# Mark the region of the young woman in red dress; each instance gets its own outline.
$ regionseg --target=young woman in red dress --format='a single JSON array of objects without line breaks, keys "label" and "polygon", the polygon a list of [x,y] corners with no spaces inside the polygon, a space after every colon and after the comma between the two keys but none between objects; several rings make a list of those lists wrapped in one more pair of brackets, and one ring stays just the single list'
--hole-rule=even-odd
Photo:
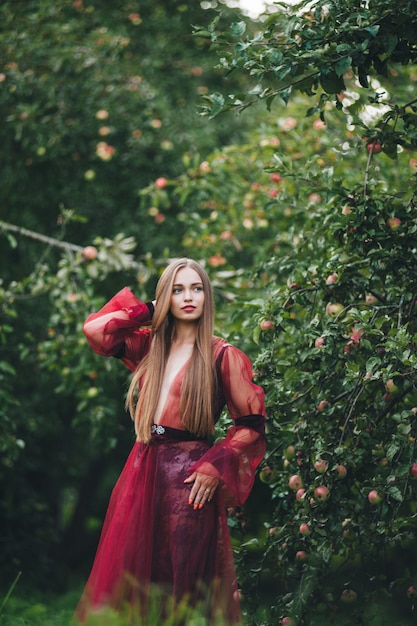
[{"label": "young woman in red dress", "polygon": [[[92,570],[76,612],[78,620],[84,621],[89,612],[95,612],[105,605],[121,611],[126,605],[136,608],[143,616],[154,592],[172,600],[196,606],[206,618],[206,624],[240,625],[241,618],[236,579],[225,507],[243,504],[252,488],[255,470],[265,454],[264,424],[265,420],[264,393],[252,380],[252,366],[246,355],[222,339],[213,336],[214,307],[212,289],[207,273],[198,263],[189,259],[178,259],[166,268],[158,282],[155,302],[141,303],[128,288],[121,289],[100,311],[89,316],[83,327],[89,344],[98,355],[118,357],[134,372],[126,401],[135,425],[136,441],[112,493]],[[226,436],[210,445],[208,440],[225,404],[232,420]]]}]

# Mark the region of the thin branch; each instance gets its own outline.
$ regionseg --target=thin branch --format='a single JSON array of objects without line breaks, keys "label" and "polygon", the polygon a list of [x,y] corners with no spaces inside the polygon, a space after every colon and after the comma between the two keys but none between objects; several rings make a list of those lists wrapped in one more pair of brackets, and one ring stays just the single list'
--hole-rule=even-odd
[{"label": "thin branch", "polygon": [[363,194],[364,192],[364,200],[366,203],[369,178],[370,164],[371,164],[374,148],[375,142],[372,142],[371,145],[368,156],[365,172],[364,183]]},{"label": "thin branch", "polygon": [[47,236],[28,229],[5,222],[0,219],[0,230],[17,233],[18,234],[47,244],[51,246],[57,247],[66,250],[71,250],[77,252],[81,252],[83,249],[83,247],[78,245]]},{"label": "thin branch", "polygon": [[404,109],[408,107],[412,106],[412,105],[417,103],[417,98],[415,98],[415,99],[409,102],[404,105],[403,106],[402,108]]}]

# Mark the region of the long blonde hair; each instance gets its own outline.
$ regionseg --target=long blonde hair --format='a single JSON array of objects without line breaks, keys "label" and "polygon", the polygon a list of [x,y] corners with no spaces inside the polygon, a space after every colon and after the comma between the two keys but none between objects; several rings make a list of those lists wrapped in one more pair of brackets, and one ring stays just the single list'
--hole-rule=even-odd
[{"label": "long blonde hair", "polygon": [[201,278],[205,297],[203,312],[197,323],[196,338],[191,358],[182,383],[180,402],[181,419],[185,428],[199,437],[206,437],[214,431],[214,405],[217,383],[213,360],[213,345],[214,303],[212,287],[206,271],[195,261],[185,258],[174,261],[163,271],[156,288],[156,303],[152,323],[153,337],[150,350],[133,375],[127,394],[126,405],[134,422],[137,439],[143,442],[149,441],[151,434],[151,427],[157,406],[170,347],[175,331],[175,321],[170,311],[174,282],[178,270],[187,267],[194,269]]}]

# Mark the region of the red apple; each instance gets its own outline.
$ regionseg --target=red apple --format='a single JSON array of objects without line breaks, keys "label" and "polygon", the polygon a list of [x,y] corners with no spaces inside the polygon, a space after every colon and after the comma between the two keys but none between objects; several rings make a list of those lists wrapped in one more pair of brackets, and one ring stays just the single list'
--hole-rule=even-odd
[{"label": "red apple", "polygon": [[290,445],[285,449],[284,454],[285,459],[290,460],[294,459],[294,458],[296,454],[295,447],[292,445]]},{"label": "red apple", "polygon": [[414,585],[410,585],[407,590],[407,597],[411,599],[411,598],[415,598],[417,595],[417,591],[415,586]]},{"label": "red apple", "polygon": [[82,255],[84,259],[90,261],[90,260],[94,260],[98,255],[98,251],[96,247],[90,245],[85,247],[82,251]]},{"label": "red apple", "polygon": [[308,554],[306,551],[300,550],[301,551],[297,551],[295,556],[297,560],[304,561],[308,558]]},{"label": "red apple", "polygon": [[343,465],[337,465],[335,469],[336,469],[337,477],[340,479],[342,479],[346,477],[347,473],[347,468]]},{"label": "red apple", "polygon": [[225,264],[227,261],[225,257],[217,255],[212,255],[214,256],[209,257],[208,262],[212,267],[218,267]]},{"label": "red apple", "polygon": [[367,143],[367,149],[368,151],[373,153],[377,153],[381,152],[382,148],[382,145],[380,141],[376,140],[372,140]]},{"label": "red apple", "polygon": [[320,401],[317,407],[317,410],[320,412],[322,412],[329,403],[327,400],[324,400]]},{"label": "red apple", "polygon": [[154,218],[155,223],[160,224],[164,222],[166,218],[164,213],[158,213]]},{"label": "red apple", "polygon": [[288,486],[289,484],[290,489],[297,491],[303,487],[303,481],[300,475],[294,474],[296,475],[292,475],[289,479]]},{"label": "red apple", "polygon": [[357,598],[357,594],[354,590],[350,589],[346,589],[342,591],[341,597],[341,601],[345,603],[351,603],[355,602]]},{"label": "red apple", "polygon": [[303,488],[301,488],[296,491],[296,498],[298,501],[302,500],[305,496],[305,489]]},{"label": "red apple", "polygon": [[396,230],[400,227],[401,223],[401,220],[397,217],[392,217],[387,219],[387,222],[386,222],[390,229],[395,230]]},{"label": "red apple", "polygon": [[390,394],[394,394],[398,392],[398,387],[397,387],[392,379],[388,379],[385,384],[386,391]]},{"label": "red apple", "polygon": [[327,278],[325,282],[326,282],[326,285],[330,285],[335,284],[338,280],[338,274],[336,273],[331,273]]},{"label": "red apple", "polygon": [[371,490],[368,494],[368,499],[371,504],[376,504],[380,503],[381,499],[381,497],[377,490]]},{"label": "red apple", "polygon": [[325,342],[325,338],[323,337],[318,337],[315,341],[315,347],[317,348],[321,348]]},{"label": "red apple", "polygon": [[343,304],[339,303],[328,303],[326,306],[326,314],[333,316],[336,316],[342,312],[344,308]]},{"label": "red apple", "polygon": [[155,183],[154,183],[157,188],[161,189],[165,188],[168,182],[166,178],[164,177],[158,177],[155,181]]},{"label": "red apple", "polygon": [[271,180],[275,182],[280,182],[282,179],[279,173],[273,173],[271,176]]},{"label": "red apple", "polygon": [[322,473],[326,472],[328,468],[328,462],[322,459],[319,459],[315,461],[314,466],[317,472]]},{"label": "red apple", "polygon": [[315,496],[318,500],[322,502],[326,500],[328,498],[329,494],[329,490],[326,486],[322,485],[317,487],[316,487],[314,491]]},{"label": "red apple", "polygon": [[287,616],[283,618],[282,617],[281,624],[283,626],[295,626],[295,622],[294,621],[291,617]]},{"label": "red apple", "polygon": [[266,331],[268,331],[274,329],[275,325],[273,321],[269,320],[263,320],[260,322],[260,326],[261,330]]},{"label": "red apple", "polygon": [[410,468],[409,472],[412,478],[417,478],[417,463],[413,463]]},{"label": "red apple", "polygon": [[305,523],[302,523],[299,527],[299,532],[304,536],[308,536],[311,532],[311,530],[309,524]]}]

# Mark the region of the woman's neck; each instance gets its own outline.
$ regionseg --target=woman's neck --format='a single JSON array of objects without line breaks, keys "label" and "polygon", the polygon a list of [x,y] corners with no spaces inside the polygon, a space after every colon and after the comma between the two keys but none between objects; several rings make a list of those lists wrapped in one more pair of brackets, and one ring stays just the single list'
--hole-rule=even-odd
[{"label": "woman's neck", "polygon": [[197,331],[197,324],[187,323],[182,324],[177,322],[175,325],[174,331],[172,337],[172,342],[178,344],[194,344],[196,339]]}]

